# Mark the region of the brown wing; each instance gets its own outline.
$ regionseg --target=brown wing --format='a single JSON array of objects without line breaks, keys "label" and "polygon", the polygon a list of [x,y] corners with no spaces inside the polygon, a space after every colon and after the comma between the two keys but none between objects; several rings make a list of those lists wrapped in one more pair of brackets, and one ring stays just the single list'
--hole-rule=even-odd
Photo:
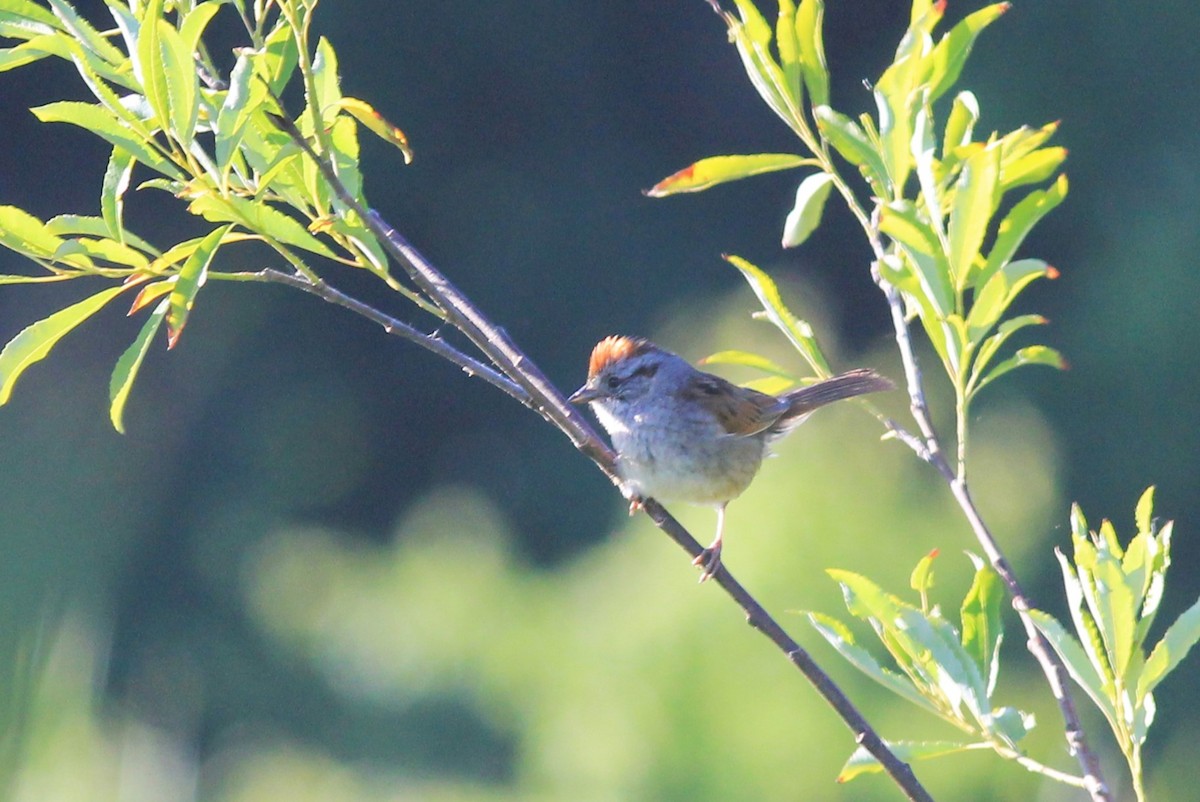
[{"label": "brown wing", "polygon": [[774,425],[789,408],[789,404],[784,400],[743,387],[739,387],[717,376],[702,374],[687,386],[680,395],[683,400],[700,404],[711,411],[725,431],[732,435],[746,437],[760,433]]}]

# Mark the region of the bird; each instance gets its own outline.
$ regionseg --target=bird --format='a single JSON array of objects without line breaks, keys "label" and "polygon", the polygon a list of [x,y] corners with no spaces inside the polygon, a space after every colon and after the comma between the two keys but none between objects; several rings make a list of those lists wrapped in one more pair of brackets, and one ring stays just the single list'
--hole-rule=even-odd
[{"label": "bird", "polygon": [[716,535],[692,563],[701,568],[700,583],[712,578],[720,567],[726,506],[751,484],[772,444],[789,434],[818,407],[851,397],[894,389],[894,383],[869,368],[854,370],[774,396],[741,386],[693,367],[687,360],[640,337],[613,335],[600,340],[590,354],[587,381],[567,399],[574,404],[588,404],[612,440],[623,494],[629,499],[631,515],[639,509],[646,498],[714,506],[717,513]]}]

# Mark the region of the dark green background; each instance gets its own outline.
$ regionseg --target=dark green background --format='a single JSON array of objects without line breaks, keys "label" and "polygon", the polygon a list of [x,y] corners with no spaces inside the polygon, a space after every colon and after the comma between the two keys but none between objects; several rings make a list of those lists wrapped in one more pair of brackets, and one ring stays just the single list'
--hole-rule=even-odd
[{"label": "dark green background", "polygon": [[[619,501],[600,475],[539,419],[484,385],[345,312],[279,288],[210,284],[202,294],[179,348],[150,354],[127,412],[127,437],[107,425],[107,372],[137,326],[110,308],[26,375],[0,418],[0,598],[13,625],[32,621],[50,601],[80,617],[107,647],[98,687],[99,708],[157,723],[208,756],[233,731],[280,733],[352,764],[412,766],[417,773],[513,783],[514,738],[464,697],[433,695],[401,709],[339,694],[315,667],[266,635],[244,602],[245,566],[265,537],[283,526],[322,526],[357,545],[391,543],[397,520],[419,499],[447,484],[475,487],[498,505],[516,533],[516,559],[528,572],[555,572],[578,562],[617,525]],[[363,144],[370,201],[508,331],[565,390],[581,382],[590,344],[613,331],[665,336],[691,358],[747,343],[712,335],[721,308],[753,309],[753,297],[718,254],[739,253],[775,274],[848,362],[872,358],[889,345],[886,309],[867,272],[869,253],[849,218],[832,204],[823,228],[798,252],[781,253],[777,243],[797,175],[774,174],[689,197],[650,200],[639,191],[701,156],[796,149],[791,136],[754,95],[721,24],[704,2],[498,2],[325,2],[316,27],[338,47],[344,92],[368,100],[406,130],[417,156],[410,167],[382,143]],[[980,421],[1025,398],[1050,422],[1055,506],[1018,569],[1053,610],[1061,594],[1048,548],[1067,544],[1065,504],[1078,500],[1093,519],[1112,516],[1127,533],[1134,502],[1147,484],[1157,484],[1159,513],[1179,520],[1165,618],[1172,618],[1200,593],[1195,537],[1200,451],[1194,418],[1200,363],[1195,308],[1200,194],[1197,157],[1200,10],[1192,3],[1104,4],[1020,2],[982,37],[961,82],[981,100],[983,131],[1060,120],[1072,192],[1023,248],[1060,268],[1061,279],[1032,287],[1021,306],[1052,318],[1046,340],[1067,354],[1072,370],[1020,372],[977,409]],[[37,125],[27,107],[82,93],[68,65],[41,64],[0,76],[5,145],[0,150],[0,199],[43,217],[62,212],[94,213],[107,150],[73,127]],[[826,36],[836,106],[853,114],[872,108],[861,79],[879,76],[908,17],[903,3],[829,0]],[[3,340],[84,291],[61,285],[0,290],[0,336]],[[158,192],[129,201],[130,228],[162,245],[197,229]],[[1195,659],[1163,688],[1158,739],[1193,728]],[[419,320],[368,276],[327,272],[337,285],[406,319]],[[908,566],[923,552],[900,547],[906,533],[887,532],[877,546]],[[937,535],[949,553],[971,545],[961,529]],[[659,580],[687,600],[696,594],[682,573]],[[20,259],[3,252],[0,273],[24,271]],[[856,570],[854,545],[830,561]],[[747,639],[736,648],[767,651],[767,644]],[[1151,748],[1150,776],[1164,763]],[[976,7],[955,2],[951,19]],[[702,540],[711,520],[693,519]],[[1018,493],[996,506],[1024,504]]]}]

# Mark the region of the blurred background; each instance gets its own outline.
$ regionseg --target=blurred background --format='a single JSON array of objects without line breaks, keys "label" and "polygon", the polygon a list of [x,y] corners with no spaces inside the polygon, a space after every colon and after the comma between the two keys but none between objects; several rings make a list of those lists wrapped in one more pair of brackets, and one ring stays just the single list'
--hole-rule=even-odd
[{"label": "blurred background", "polygon": [[[852,738],[796,673],[643,517],[627,519],[620,496],[562,437],[500,393],[350,314],[284,288],[208,285],[178,349],[150,353],[118,436],[107,422],[107,375],[137,329],[114,304],[28,372],[0,416],[0,591],[6,777],[17,800],[714,800],[897,799],[895,788],[879,777],[834,784]],[[838,367],[871,366],[898,377],[885,304],[868,277],[869,252],[848,216],[831,203],[822,229],[796,253],[777,246],[799,174],[769,175],[692,196],[650,201],[639,191],[704,155],[795,150],[790,134],[759,101],[707,3],[326,0],[316,26],[338,49],[345,93],[366,99],[407,131],[417,159],[407,168],[391,148],[364,137],[365,188],[373,204],[508,331],[566,391],[583,381],[590,346],[607,333],[643,333],[693,359],[727,347],[761,351],[800,370],[771,328],[749,319],[756,301],[719,253],[740,253],[773,274],[793,310],[812,321]],[[1198,596],[1200,456],[1192,395],[1200,385],[1197,143],[1200,6],[1019,2],[981,38],[961,83],[980,98],[983,131],[1061,120],[1072,192],[1022,249],[1059,267],[1061,279],[1031,287],[1021,305],[1053,319],[1045,338],[1071,360],[1071,371],[1023,370],[982,400],[975,412],[975,478],[982,507],[1038,603],[1061,614],[1063,592],[1051,549],[1068,545],[1067,506],[1078,500],[1094,524],[1109,516],[1128,537],[1137,496],[1156,483],[1159,515],[1177,519],[1175,560],[1157,633]],[[855,408],[826,410],[791,438],[729,515],[727,564],[836,677],[886,737],[954,738],[854,672],[801,619],[803,609],[845,615],[828,566],[860,572],[901,594],[919,557],[939,547],[937,600],[955,610],[969,582],[972,538],[932,473]],[[28,107],[83,93],[70,66],[46,62],[1,76],[0,200],[40,215],[94,213],[108,150],[72,126],[38,126]],[[854,113],[873,108],[861,80],[880,75],[907,21],[907,2],[828,0],[825,35],[837,108]],[[1147,754],[1150,794],[1163,800],[1195,797],[1197,657],[1164,684]],[[934,796],[974,800],[1083,798],[984,754],[917,766]],[[1029,752],[1069,771],[1058,713],[1011,619],[1001,698],[1039,715]],[[0,290],[0,341],[88,290],[64,284]],[[129,227],[159,245],[187,236],[195,226],[156,193],[128,199]],[[408,320],[413,313],[367,277],[329,271],[333,283]],[[1088,728],[1115,785],[1128,782],[1107,730],[1094,715]],[[711,510],[677,510],[701,541],[711,536]],[[20,259],[0,251],[0,274],[26,271]],[[216,17],[237,45],[233,13]],[[951,3],[952,21],[981,5]]]}]

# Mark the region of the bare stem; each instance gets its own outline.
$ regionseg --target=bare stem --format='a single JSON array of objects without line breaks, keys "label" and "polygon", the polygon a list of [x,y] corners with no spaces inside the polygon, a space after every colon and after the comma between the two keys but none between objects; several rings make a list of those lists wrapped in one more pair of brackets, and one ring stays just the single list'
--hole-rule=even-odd
[{"label": "bare stem", "polygon": [[1064,719],[1065,735],[1070,753],[1076,757],[1084,773],[1084,786],[1094,802],[1112,802],[1113,797],[1103,777],[1098,756],[1090,749],[1069,688],[1065,666],[1033,622],[1029,612],[1033,605],[1025,594],[1013,570],[972,499],[963,466],[957,474],[945,457],[933,425],[926,400],[921,372],[899,290],[882,276],[879,266],[885,255],[875,217],[868,232],[876,261],[872,268],[873,278],[884,294],[890,307],[897,344],[902,358],[913,417],[921,433],[922,443],[914,443],[912,438],[898,437],[944,478],[993,568],[1004,582],[1027,635],[1027,647],[1041,667]]},{"label": "bare stem", "polygon": [[[403,268],[417,287],[446,312],[446,320],[460,330],[528,399],[519,396],[493,379],[489,381],[525,403],[561,431],[616,484],[620,484],[613,453],[588,423],[515,343],[374,210],[365,209],[344,187],[327,161],[319,156],[288,120],[276,118],[317,166],[342,203],[359,214],[376,237]],[[714,578],[744,611],[748,622],[773,642],[810,682],[854,734],[855,741],[875,757],[910,801],[933,802],[908,765],[896,756],[834,682],[722,565]],[[703,546],[658,503],[649,498],[642,507],[657,526],[694,558],[701,553]],[[290,284],[380,322],[388,317],[327,287],[280,273],[264,279]],[[396,331],[434,351],[434,340],[418,332]],[[477,364],[472,369],[486,378]]]}]

